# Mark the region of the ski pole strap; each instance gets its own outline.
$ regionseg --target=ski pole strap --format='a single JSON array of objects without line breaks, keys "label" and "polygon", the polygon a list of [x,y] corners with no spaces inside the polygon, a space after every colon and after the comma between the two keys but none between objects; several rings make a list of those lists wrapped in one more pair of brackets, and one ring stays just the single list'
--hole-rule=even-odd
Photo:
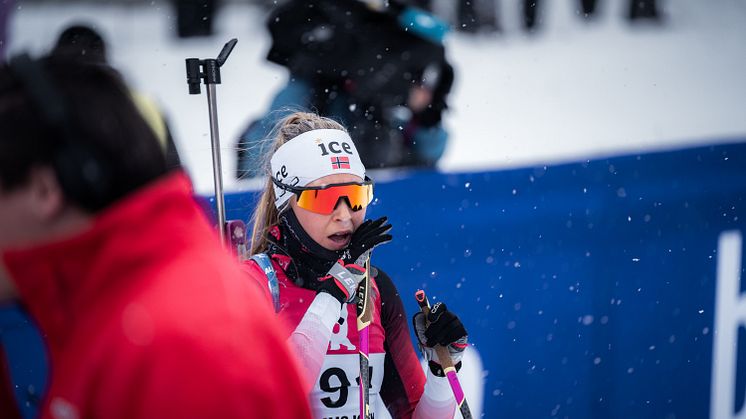
[{"label": "ski pole strap", "polygon": [[250,259],[254,261],[264,272],[267,278],[268,287],[272,296],[273,304],[275,312],[279,313],[280,309],[279,286],[278,279],[270,258],[266,253],[259,253],[258,254],[252,255]]}]

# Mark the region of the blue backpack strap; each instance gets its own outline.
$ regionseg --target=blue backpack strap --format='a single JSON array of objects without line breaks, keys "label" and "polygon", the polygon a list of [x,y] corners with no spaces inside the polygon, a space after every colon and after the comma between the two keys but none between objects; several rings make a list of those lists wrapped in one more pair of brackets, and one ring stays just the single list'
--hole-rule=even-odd
[{"label": "blue backpack strap", "polygon": [[276,273],[272,265],[270,257],[264,253],[257,253],[259,254],[252,255],[250,259],[254,261],[264,272],[267,277],[268,287],[272,296],[274,308],[276,313],[279,313],[280,309],[279,289],[279,285]]}]

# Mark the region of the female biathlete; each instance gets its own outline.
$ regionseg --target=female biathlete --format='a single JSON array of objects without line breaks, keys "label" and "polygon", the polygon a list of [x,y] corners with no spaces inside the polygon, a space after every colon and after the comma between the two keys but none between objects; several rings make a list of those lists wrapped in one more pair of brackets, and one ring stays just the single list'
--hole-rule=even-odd
[{"label": "female biathlete", "polygon": [[[344,127],[332,120],[310,113],[297,112],[280,121],[274,131],[275,142],[269,164],[269,178],[253,216],[252,252],[255,256],[247,263],[250,274],[266,291],[280,317],[287,322],[291,331],[288,341],[297,354],[311,386],[310,400],[316,418],[357,418],[359,414],[359,378],[358,334],[356,324],[355,290],[364,273],[362,265],[375,247],[391,240],[387,218],[364,221],[367,206],[373,198],[373,183],[367,176],[354,144]],[[432,346],[439,344],[447,347],[457,368],[466,345],[467,333],[461,321],[441,303],[429,314],[427,327],[422,313],[415,314],[414,323],[421,346],[430,366],[425,375],[412,345],[402,301],[392,281],[382,270],[370,267],[373,319],[369,331],[370,399],[371,417],[386,417],[385,410],[394,418],[453,418],[456,402]]]}]

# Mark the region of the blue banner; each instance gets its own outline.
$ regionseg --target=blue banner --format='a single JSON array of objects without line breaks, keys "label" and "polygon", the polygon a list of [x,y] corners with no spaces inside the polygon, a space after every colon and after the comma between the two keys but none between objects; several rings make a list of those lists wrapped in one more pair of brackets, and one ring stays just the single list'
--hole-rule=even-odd
[{"label": "blue banner", "polygon": [[[746,142],[724,145],[493,172],[446,174],[434,172],[387,172],[378,174],[374,202],[368,211],[369,217],[390,216],[395,240],[376,251],[372,261],[394,279],[410,315],[418,310],[413,295],[418,288],[426,289],[432,301],[444,301],[465,323],[483,368],[476,376],[481,391],[469,403],[486,417],[561,418],[676,418],[735,417],[746,409],[746,281],[742,281],[743,237],[746,225]],[[228,219],[248,219],[257,194],[243,193],[226,196]]]},{"label": "blue banner", "polygon": [[[8,382],[12,385],[13,394],[17,402],[17,414],[24,418],[29,419],[37,417],[38,410],[45,391],[48,369],[47,356],[42,337],[38,329],[21,306],[16,304],[0,304],[0,355],[2,355],[0,362],[6,362],[7,370],[3,365],[0,371],[6,371],[11,377],[0,377],[0,382]],[[0,417],[9,413],[6,406],[0,406]]]}]

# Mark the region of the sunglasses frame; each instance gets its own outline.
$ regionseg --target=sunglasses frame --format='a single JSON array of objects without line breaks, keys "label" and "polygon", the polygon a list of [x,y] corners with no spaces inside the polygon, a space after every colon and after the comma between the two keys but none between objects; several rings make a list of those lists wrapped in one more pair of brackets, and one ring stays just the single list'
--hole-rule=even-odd
[{"label": "sunglasses frame", "polygon": [[[301,195],[304,191],[315,191],[328,189],[334,187],[354,185],[363,186],[369,185],[372,187],[374,183],[372,179],[365,175],[365,179],[361,182],[355,182],[335,183],[322,186],[302,187],[297,187],[285,184],[272,177],[273,184],[282,189],[288,191],[296,195],[299,200]],[[349,198],[347,197],[349,203]]]},{"label": "sunglasses frame", "polygon": [[366,176],[363,182],[355,182],[335,183],[322,186],[310,187],[297,187],[285,184],[272,177],[273,183],[281,189],[289,191],[295,194],[300,195],[304,191],[322,190],[327,189],[332,187],[354,185],[365,186],[374,184],[373,180]]}]

